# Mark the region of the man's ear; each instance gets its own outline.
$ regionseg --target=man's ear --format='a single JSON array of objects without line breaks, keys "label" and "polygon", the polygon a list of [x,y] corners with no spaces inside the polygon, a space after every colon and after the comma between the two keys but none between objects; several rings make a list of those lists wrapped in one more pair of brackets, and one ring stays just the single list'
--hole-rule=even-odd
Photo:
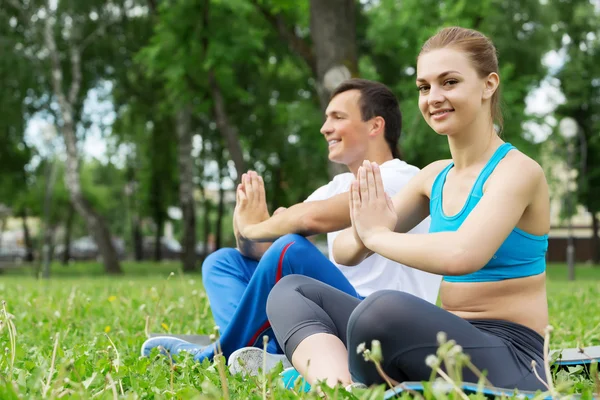
[{"label": "man's ear", "polygon": [[380,116],[375,116],[371,121],[371,128],[369,134],[369,135],[373,137],[378,135],[380,134],[384,134],[385,128],[385,122],[384,118]]},{"label": "man's ear", "polygon": [[498,88],[498,87],[500,83],[500,79],[498,74],[494,72],[491,72],[487,77],[484,83],[485,85],[484,89],[483,98],[486,100],[491,98]]}]

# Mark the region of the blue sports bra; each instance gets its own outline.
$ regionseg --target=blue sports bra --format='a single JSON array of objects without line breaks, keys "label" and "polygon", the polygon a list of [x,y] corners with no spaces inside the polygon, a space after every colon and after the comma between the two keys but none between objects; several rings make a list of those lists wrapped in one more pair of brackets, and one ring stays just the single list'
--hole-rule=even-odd
[{"label": "blue sports bra", "polygon": [[[546,267],[545,255],[548,247],[548,235],[539,236],[530,234],[520,229],[515,227],[493,256],[482,269],[472,273],[460,276],[444,276],[444,280],[450,282],[477,282],[496,281],[537,275],[545,271]],[[486,181],[500,161],[504,158],[507,153],[515,147],[508,143],[504,143],[496,151],[479,174],[461,211],[455,215],[449,217],[444,214],[442,207],[442,199],[443,187],[448,173],[455,163],[451,163],[440,172],[433,183],[430,201],[430,213],[431,219],[430,232],[456,231],[483,195],[483,187]]]}]

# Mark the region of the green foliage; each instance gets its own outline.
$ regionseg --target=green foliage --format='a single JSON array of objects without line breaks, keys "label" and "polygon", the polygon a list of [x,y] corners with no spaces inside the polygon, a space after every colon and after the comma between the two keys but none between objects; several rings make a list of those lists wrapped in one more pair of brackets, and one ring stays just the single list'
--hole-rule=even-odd
[{"label": "green foliage", "polygon": [[[312,91],[309,71],[296,56],[290,53],[287,45],[261,16],[257,8],[248,1],[226,0],[217,2],[204,3],[189,1],[165,2],[159,9],[154,36],[135,59],[143,66],[149,77],[164,82],[166,102],[162,102],[162,109],[176,107],[191,100],[195,106],[198,131],[204,141],[208,142],[206,155],[216,159],[215,149],[220,146],[220,136],[212,124],[212,99],[208,86],[208,72],[212,70],[222,90],[229,119],[238,132],[242,146],[253,169],[264,175],[269,203],[273,205],[290,205],[302,200],[321,184],[326,183],[326,145],[318,131],[322,120],[317,100]],[[278,3],[273,11],[283,13],[290,17],[301,17],[308,23],[308,10],[295,8],[290,4]],[[231,13],[235,13],[235,24],[231,23]]]},{"label": "green foliage", "polygon": [[[577,196],[579,203],[583,205],[591,212],[600,213],[600,67],[600,12],[591,2],[583,0],[573,0],[571,1],[557,1],[553,2],[561,18],[555,33],[557,42],[563,45],[566,56],[565,63],[556,75],[560,82],[560,86],[566,100],[557,110],[557,118],[568,117],[574,118],[579,127],[578,137],[572,140],[576,156],[575,161],[578,172]],[[558,137],[554,139],[564,145],[564,140]]]},{"label": "green foliage", "polygon": [[422,43],[442,27],[455,25],[479,30],[490,37],[498,49],[505,121],[503,132],[504,139],[513,143],[525,152],[535,156],[536,148],[521,125],[526,119],[524,101],[530,90],[539,85],[546,72],[541,62],[542,56],[552,48],[551,23],[554,17],[552,8],[536,0],[520,1],[487,0],[482,2],[452,1],[434,1],[408,0],[400,3],[392,0],[383,0],[366,12],[368,24],[364,38],[360,38],[361,69],[365,77],[382,81],[395,90],[401,102],[404,120],[402,148],[406,160],[421,167],[435,160],[449,157],[446,138],[437,137],[424,121],[417,106],[418,95],[415,84],[416,74],[416,60]]}]

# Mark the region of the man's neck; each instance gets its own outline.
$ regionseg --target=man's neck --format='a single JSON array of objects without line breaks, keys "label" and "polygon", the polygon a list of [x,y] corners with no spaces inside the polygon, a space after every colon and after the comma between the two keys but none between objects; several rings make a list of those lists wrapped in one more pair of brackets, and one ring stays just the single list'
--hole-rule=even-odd
[{"label": "man's neck", "polygon": [[362,166],[364,160],[369,160],[367,161],[378,163],[376,164],[381,165],[388,161],[393,160],[393,155],[392,157],[391,151],[388,150],[384,152],[374,152],[365,154],[363,160],[358,160],[351,165],[347,165],[349,169],[355,177],[359,167]]}]

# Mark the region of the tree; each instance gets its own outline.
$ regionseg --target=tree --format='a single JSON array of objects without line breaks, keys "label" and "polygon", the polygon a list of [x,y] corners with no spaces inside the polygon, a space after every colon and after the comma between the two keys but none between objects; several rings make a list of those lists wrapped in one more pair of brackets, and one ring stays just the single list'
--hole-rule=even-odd
[{"label": "tree", "polygon": [[2,114],[0,121],[0,160],[2,160],[2,170],[0,174],[0,203],[11,206],[13,214],[22,218],[22,224],[26,249],[26,261],[33,261],[33,245],[27,221],[29,211],[25,201],[27,195],[28,181],[29,177],[25,167],[30,161],[34,152],[25,141],[24,136],[28,115],[35,111],[35,106],[27,96],[27,89],[35,83],[35,73],[28,66],[28,61],[19,51],[19,32],[15,29],[19,20],[13,16],[9,8],[0,10],[0,51],[3,55],[0,61],[0,84],[2,91],[0,98],[0,107]]},{"label": "tree", "polygon": [[566,147],[573,144],[578,148],[576,160],[577,177],[577,202],[585,206],[592,216],[593,244],[593,260],[596,265],[600,263],[599,215],[600,211],[600,77],[598,65],[600,65],[600,13],[591,2],[584,0],[573,0],[569,1],[555,1],[551,4],[556,8],[561,21],[556,27],[556,41],[565,49],[566,58],[565,63],[556,75],[560,82],[560,87],[565,97],[565,102],[556,109],[557,118],[572,117],[579,127],[574,144],[565,143]]},{"label": "tree", "polygon": [[46,112],[52,116],[64,138],[67,160],[65,177],[74,207],[83,217],[98,246],[108,273],[120,273],[121,269],[115,250],[110,239],[110,234],[102,216],[95,211],[83,194],[79,178],[78,129],[84,129],[83,101],[89,90],[99,82],[104,66],[98,61],[109,57],[109,51],[113,42],[105,37],[101,40],[95,40],[106,34],[109,25],[118,22],[123,10],[118,3],[91,2],[82,3],[68,0],[44,2],[40,1],[22,2],[11,0],[17,23],[15,30],[20,33],[19,42],[23,53],[30,63],[29,67],[38,73],[33,91],[37,94],[37,99],[46,100],[47,105]]}]

